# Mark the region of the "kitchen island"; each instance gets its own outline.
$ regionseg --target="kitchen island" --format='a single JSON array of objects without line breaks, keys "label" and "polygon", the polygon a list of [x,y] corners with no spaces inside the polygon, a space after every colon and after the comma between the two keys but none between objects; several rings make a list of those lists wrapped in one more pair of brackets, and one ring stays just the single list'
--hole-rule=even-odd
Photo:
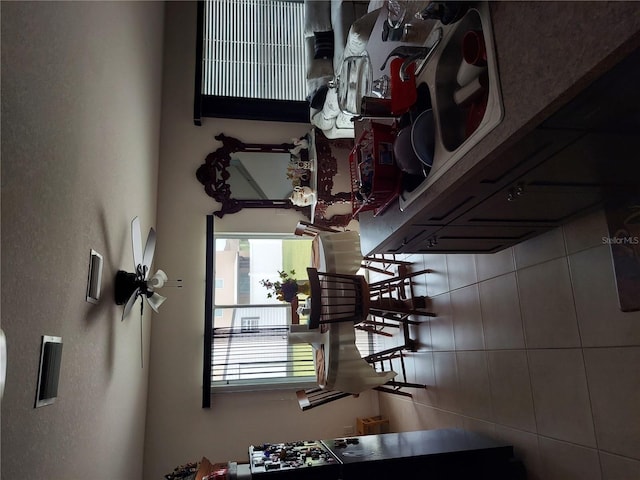
[{"label": "kitchen island", "polygon": [[543,232],[601,205],[613,192],[637,192],[640,173],[633,138],[638,132],[640,97],[634,86],[640,79],[640,9],[635,2],[497,2],[490,5],[504,112],[502,122],[467,153],[452,165],[401,212],[398,202],[376,217],[369,211],[359,215],[362,253],[495,252]]}]

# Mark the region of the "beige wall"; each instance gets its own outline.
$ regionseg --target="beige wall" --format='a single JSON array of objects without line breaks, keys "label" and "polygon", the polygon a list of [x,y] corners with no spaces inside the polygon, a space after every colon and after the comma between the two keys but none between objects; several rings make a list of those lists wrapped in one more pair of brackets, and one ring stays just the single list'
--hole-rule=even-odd
[{"label": "beige wall", "polygon": [[[2,326],[8,337],[7,387],[2,402],[2,476],[7,479],[29,477],[68,480],[90,477],[109,479],[159,478],[177,465],[206,455],[213,460],[246,460],[246,449],[251,442],[339,436],[358,416],[377,414],[377,395],[342,400],[339,405],[301,414],[291,392],[215,396],[212,410],[201,410],[204,276],[205,215],[216,208],[193,175],[206,154],[217,147],[213,135],[221,132],[258,142],[282,142],[305,133],[309,125],[207,120],[202,128],[193,126],[192,115],[195,3],[162,4],[158,2],[2,2],[2,26],[2,236],[1,263]],[[159,231],[155,265],[184,280],[184,289],[162,292],[169,296],[159,315],[144,314],[144,369],[140,367],[140,324],[136,315],[121,323],[121,309],[112,303],[115,271],[131,267],[130,220],[138,214],[145,232],[153,225]],[[62,335],[64,343],[58,401],[52,406],[33,409],[41,335]],[[289,212],[250,210],[216,221],[216,228],[231,231],[290,232],[297,218]],[[102,300],[97,306],[84,302],[90,248],[105,255]],[[166,29],[163,73],[163,25]]]},{"label": "beige wall", "polygon": [[[282,143],[307,132],[310,125],[216,119],[205,119],[202,127],[195,127],[192,120],[196,9],[194,3],[167,3],[166,14],[165,53],[158,211],[158,254],[156,263],[173,278],[183,278],[184,288],[166,292],[168,299],[153,320],[148,416],[145,449],[145,478],[156,479],[179,464],[205,456],[214,461],[238,460],[247,462],[247,448],[252,443],[342,436],[345,425],[355,426],[356,416],[377,414],[377,395],[363,395],[358,399],[346,399],[329,406],[303,413],[299,409],[293,391],[215,395],[210,410],[201,409],[205,257],[205,215],[217,209],[217,205],[205,194],[194,173],[207,154],[220,146],[212,137],[221,132],[249,142]],[[292,232],[299,216],[291,211],[259,210],[244,211],[215,220],[216,230],[232,232]]]},{"label": "beige wall", "polygon": [[[149,366],[140,367],[140,316],[120,322],[121,309],[112,302],[115,270],[132,266],[129,222],[138,214],[144,230],[155,224],[161,88],[163,4],[155,2],[68,2],[2,2],[2,87],[2,216],[2,326],[8,338],[8,364],[6,392],[2,402],[2,477],[6,479],[31,478],[70,480],[89,478],[112,480],[141,478]],[[40,342],[41,334],[62,336],[64,344],[57,403],[34,410]],[[84,301],[91,247],[105,255],[103,299],[97,307]],[[148,356],[150,316],[148,308],[144,318],[145,352]]]}]

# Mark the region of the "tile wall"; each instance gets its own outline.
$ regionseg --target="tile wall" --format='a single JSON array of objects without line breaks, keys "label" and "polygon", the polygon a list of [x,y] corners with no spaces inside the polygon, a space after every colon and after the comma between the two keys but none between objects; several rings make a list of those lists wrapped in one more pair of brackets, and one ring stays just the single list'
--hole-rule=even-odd
[{"label": "tile wall", "polygon": [[408,380],[430,385],[425,391],[414,391],[413,399],[380,393],[380,413],[389,417],[392,431],[455,427],[478,431],[514,444],[517,456],[525,462],[529,480],[640,480],[640,312],[622,313],[619,308],[609,246],[602,239],[608,236],[605,217],[602,211],[493,255],[414,255],[406,257],[434,271],[420,278],[416,293],[429,295],[436,318],[426,318],[414,331],[421,345],[418,352],[407,355]]}]

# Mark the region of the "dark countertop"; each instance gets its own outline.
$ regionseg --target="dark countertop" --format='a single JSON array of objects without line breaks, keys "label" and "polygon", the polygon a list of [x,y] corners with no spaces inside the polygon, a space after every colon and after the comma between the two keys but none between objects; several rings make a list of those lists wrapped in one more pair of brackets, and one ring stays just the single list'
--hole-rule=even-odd
[{"label": "dark countertop", "polygon": [[572,99],[586,87],[640,46],[640,5],[636,2],[545,2],[494,2],[490,4],[504,109],[504,117],[501,123],[468,153],[453,165],[418,199],[401,212],[397,203],[393,204],[382,214],[374,218],[372,212],[360,213],[360,226],[363,254],[374,252],[389,235],[418,216],[434,202],[444,200],[448,191],[452,191],[480,169],[493,161]]},{"label": "dark countertop", "polygon": [[323,444],[336,455],[343,464],[361,462],[445,454],[453,454],[457,452],[474,451],[496,449],[504,449],[509,458],[513,454],[511,446],[473,432],[460,429],[435,429],[429,430],[361,436],[357,437],[358,443],[339,446],[341,440],[322,440]]}]

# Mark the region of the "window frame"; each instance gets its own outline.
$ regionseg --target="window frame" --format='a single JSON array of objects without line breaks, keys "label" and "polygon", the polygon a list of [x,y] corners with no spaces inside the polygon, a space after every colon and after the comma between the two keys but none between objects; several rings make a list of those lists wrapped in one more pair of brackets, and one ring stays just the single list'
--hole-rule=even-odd
[{"label": "window frame", "polygon": [[289,101],[208,95],[202,94],[202,80],[203,70],[202,65],[204,50],[203,46],[204,32],[205,0],[198,0],[197,7],[196,53],[194,101],[193,117],[195,126],[201,126],[203,117],[208,118],[217,118],[304,123],[310,124],[310,108],[307,101]]},{"label": "window frame", "polygon": [[[211,408],[211,397],[214,391],[212,384],[212,348],[214,328],[212,317],[217,306],[214,299],[215,289],[215,244],[214,215],[206,215],[206,256],[205,279],[205,301],[204,318],[203,361],[202,408]],[[240,381],[230,385],[215,386],[215,393],[233,393],[245,391],[259,391],[289,389],[301,389],[308,388],[318,385],[314,382],[307,380],[294,381],[289,377],[281,377],[259,384],[248,382],[244,384]],[[227,305],[218,305],[222,308]],[[229,235],[235,235],[231,231]],[[273,236],[285,236],[275,234]]]}]

